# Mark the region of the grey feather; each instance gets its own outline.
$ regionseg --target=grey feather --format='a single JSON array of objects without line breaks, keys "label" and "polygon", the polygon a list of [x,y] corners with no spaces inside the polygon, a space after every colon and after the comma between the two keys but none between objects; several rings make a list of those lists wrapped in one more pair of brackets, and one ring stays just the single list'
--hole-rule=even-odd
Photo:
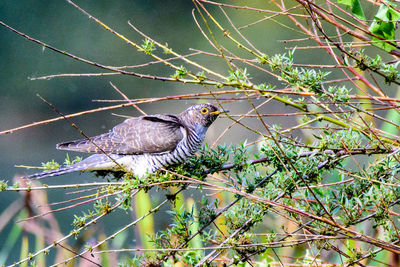
[{"label": "grey feather", "polygon": [[91,153],[99,153],[103,152],[115,154],[129,154],[158,153],[173,150],[183,137],[181,130],[183,126],[175,116],[167,115],[155,115],[128,119],[113,128],[110,132],[94,137],[90,140],[85,139],[57,144],[57,149],[70,150]]}]

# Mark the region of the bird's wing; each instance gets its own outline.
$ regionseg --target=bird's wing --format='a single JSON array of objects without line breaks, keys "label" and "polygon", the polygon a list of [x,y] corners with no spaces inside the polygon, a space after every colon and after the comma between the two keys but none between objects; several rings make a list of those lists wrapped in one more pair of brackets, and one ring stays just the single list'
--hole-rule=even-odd
[{"label": "bird's wing", "polygon": [[176,146],[184,137],[183,131],[183,126],[175,115],[161,115],[145,116],[128,119],[113,128],[110,132],[91,138],[91,141],[85,139],[57,144],[57,149],[69,150],[92,153],[100,153],[104,152],[114,154],[128,154],[159,153],[172,151]]}]

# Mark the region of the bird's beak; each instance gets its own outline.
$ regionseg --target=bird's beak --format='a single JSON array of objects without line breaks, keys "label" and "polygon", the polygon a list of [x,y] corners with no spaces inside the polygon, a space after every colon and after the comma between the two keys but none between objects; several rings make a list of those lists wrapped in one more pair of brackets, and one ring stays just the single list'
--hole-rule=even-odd
[{"label": "bird's beak", "polygon": [[218,115],[222,113],[226,113],[230,111],[228,110],[224,109],[226,110],[220,109],[219,110],[211,112],[209,113],[213,115]]}]

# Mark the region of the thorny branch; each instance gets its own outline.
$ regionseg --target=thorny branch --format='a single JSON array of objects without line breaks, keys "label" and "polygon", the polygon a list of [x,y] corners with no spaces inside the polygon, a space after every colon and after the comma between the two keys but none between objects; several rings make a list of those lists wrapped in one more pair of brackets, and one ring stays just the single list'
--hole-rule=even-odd
[{"label": "thorny branch", "polygon": [[[125,75],[152,80],[197,85],[206,91],[144,99],[130,99],[112,83],[112,88],[121,94],[122,100],[97,100],[102,103],[118,103],[99,108],[61,116],[1,131],[0,135],[97,112],[133,106],[143,114],[140,104],[193,99],[212,100],[222,106],[247,104],[247,113],[226,116],[232,123],[215,141],[227,136],[238,126],[256,137],[248,143],[228,147],[215,144],[210,148],[204,149],[188,163],[152,176],[142,181],[123,173],[123,181],[69,185],[40,185],[8,186],[6,182],[0,184],[1,191],[24,191],[28,193],[51,189],[57,190],[69,188],[94,188],[98,193],[89,193],[89,189],[83,190],[84,196],[58,204],[80,201],[79,203],[33,215],[22,222],[29,221],[60,211],[96,201],[97,215],[76,216],[72,232],[10,266],[14,266],[28,261],[59,246],[73,254],[52,266],[60,265],[78,258],[91,261],[87,253],[159,252],[155,255],[136,255],[138,262],[157,265],[176,261],[199,266],[220,262],[231,264],[246,262],[251,265],[261,259],[261,254],[270,252],[269,263],[276,261],[283,265],[297,262],[281,257],[285,254],[281,247],[307,245],[308,250],[296,261],[306,264],[330,263],[322,252],[336,253],[343,263],[364,266],[365,260],[375,261],[378,253],[400,254],[397,214],[393,209],[398,205],[400,197],[398,182],[399,155],[397,132],[389,131],[387,125],[399,129],[398,119],[388,114],[397,111],[399,101],[383,83],[400,85],[400,76],[397,69],[399,46],[395,40],[385,38],[371,31],[369,21],[360,19],[360,14],[348,7],[344,9],[341,4],[327,1],[323,4],[305,0],[299,0],[291,6],[283,1],[271,1],[275,8],[245,6],[202,0],[194,0],[193,18],[200,32],[213,50],[192,48],[193,54],[182,54],[154,39],[129,22],[129,26],[144,40],[148,47],[126,37],[71,1],[67,1],[83,14],[122,41],[151,58],[147,63],[121,67],[109,66],[85,59],[36,39],[0,21],[0,25],[30,41],[77,61],[99,68],[102,72],[90,74],[50,74],[35,79],[44,79],[74,76],[83,77],[111,75]],[[177,186],[179,190],[171,194],[144,215],[82,250],[74,250],[65,245],[69,240],[118,208],[129,206],[130,200],[138,191]],[[191,186],[211,193],[187,210],[174,209],[170,227],[153,237],[153,249],[124,249],[93,251],[128,229],[134,227],[146,217],[161,216],[160,208],[168,203],[175,203],[177,195],[188,190]],[[306,41],[312,41],[331,58],[331,62],[315,62],[311,64],[298,62],[294,49],[284,54],[268,55],[264,52],[263,44],[251,39],[247,32],[264,23],[274,22],[300,35],[284,43],[307,43],[301,49],[310,50],[314,48]],[[373,57],[360,47],[385,45],[393,47],[384,56],[393,58],[385,63],[381,57]],[[142,74],[140,68],[152,66],[162,63],[176,73],[170,76]],[[271,117],[292,118],[297,124],[284,128],[268,124]],[[400,19],[399,11],[392,3],[382,2],[372,4]],[[269,102],[292,108],[272,114],[261,110]],[[222,62],[226,69],[199,63],[194,55]],[[241,26],[241,22],[236,20],[235,12],[254,14],[254,19]],[[261,242],[257,232],[272,232],[265,242]],[[301,231],[307,238],[296,240],[294,234]],[[173,56],[159,55],[153,47],[158,48]],[[203,239],[198,248],[192,245],[199,236]],[[357,92],[350,95],[348,85],[357,88]],[[110,196],[118,196],[110,205]],[[360,230],[367,222],[371,227]],[[179,60],[184,62],[184,67],[176,64]],[[290,19],[278,21],[281,16]],[[262,229],[257,231],[256,225],[261,225]],[[325,70],[333,70],[333,76]],[[294,224],[298,228],[289,231]],[[372,3],[359,1],[364,5]]]}]

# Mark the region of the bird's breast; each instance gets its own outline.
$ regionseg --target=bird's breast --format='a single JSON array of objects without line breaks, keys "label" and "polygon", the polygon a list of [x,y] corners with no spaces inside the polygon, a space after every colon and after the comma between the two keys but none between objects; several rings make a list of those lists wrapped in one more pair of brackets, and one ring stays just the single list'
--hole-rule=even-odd
[{"label": "bird's breast", "polygon": [[204,139],[207,128],[208,127],[198,126],[193,130],[181,129],[183,136],[182,140],[180,141],[172,151],[167,151],[160,153],[145,153],[137,155],[131,155],[126,157],[121,161],[128,169],[132,171],[135,176],[143,177],[160,169],[168,166],[183,163],[187,159],[193,156],[198,150],[201,146]]}]

